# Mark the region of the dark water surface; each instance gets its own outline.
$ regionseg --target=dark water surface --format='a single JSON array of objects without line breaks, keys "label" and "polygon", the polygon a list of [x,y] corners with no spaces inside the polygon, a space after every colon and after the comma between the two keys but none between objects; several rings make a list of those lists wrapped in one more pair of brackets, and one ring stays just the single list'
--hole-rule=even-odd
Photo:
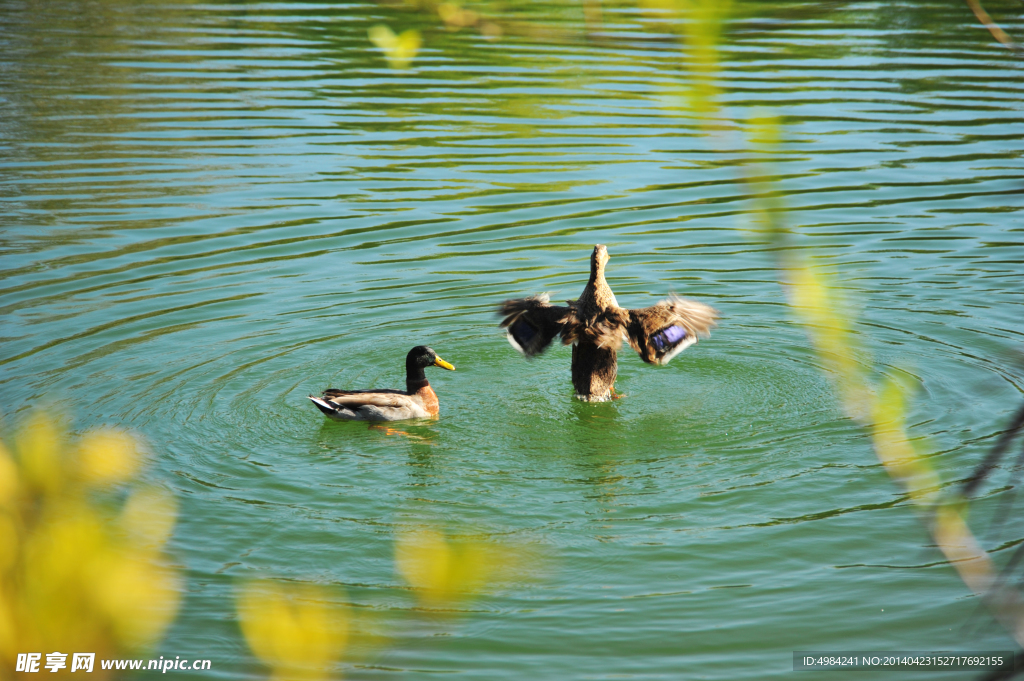
[{"label": "dark water surface", "polygon": [[[933,547],[909,502],[880,467],[862,430],[842,415],[808,342],[786,309],[771,257],[753,236],[750,195],[737,167],[745,146],[736,126],[709,138],[694,117],[674,108],[689,79],[684,53],[664,25],[631,7],[605,7],[602,35],[587,40],[579,8],[521,7],[525,22],[544,20],[559,33],[488,41],[471,30],[447,33],[435,19],[371,4],[24,2],[0,1],[0,387],[7,416],[55,399],[76,415],[76,426],[121,423],[143,434],[156,456],[148,476],[176,493],[182,509],[172,547],[188,586],[180,614],[158,653],[212,659],[204,678],[260,678],[233,618],[233,592],[240,578],[261,575],[338,585],[392,637],[386,647],[343,664],[348,678],[581,679],[764,679],[792,675],[792,650],[1011,649],[1012,645]],[[1012,358],[1024,342],[1024,64],[994,42],[963,4],[739,4],[721,45],[720,83],[727,118],[742,121],[764,107],[783,116],[785,141],[775,160],[790,226],[841,279],[862,310],[862,332],[883,372],[907,371],[920,381],[911,421],[947,484],[965,475],[1020,401],[1024,371]],[[593,244],[609,245],[609,280],[625,307],[649,306],[671,290],[715,304],[724,317],[716,334],[660,369],[622,352],[618,403],[589,405],[573,401],[564,347],[527,364],[503,339],[492,311],[501,299],[549,290],[555,300],[579,295]],[[465,605],[459,618],[422,614],[393,565],[395,536],[425,522],[535,551],[535,574]],[[324,420],[304,396],[327,387],[401,387],[406,350],[424,342],[459,369],[429,374],[442,402],[440,421],[408,425],[416,439]],[[424,29],[424,47],[409,71],[392,71],[366,38],[369,26]],[[996,486],[972,515],[988,547],[1000,551],[1024,539],[1018,515],[997,534],[983,533]],[[990,6],[1007,30],[1024,39],[1021,5]]]}]

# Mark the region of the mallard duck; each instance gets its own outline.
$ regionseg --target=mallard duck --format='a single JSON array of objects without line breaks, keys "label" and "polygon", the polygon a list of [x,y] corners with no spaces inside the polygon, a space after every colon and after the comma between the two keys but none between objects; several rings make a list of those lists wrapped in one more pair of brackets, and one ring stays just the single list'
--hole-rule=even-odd
[{"label": "mallard duck", "polygon": [[327,389],[320,398],[312,395],[308,396],[324,414],[335,420],[392,421],[418,418],[436,418],[439,412],[439,401],[424,373],[426,367],[435,366],[454,371],[455,367],[442,359],[430,347],[416,346],[409,351],[406,358],[406,390],[377,389],[365,390],[347,390]]},{"label": "mallard duck", "polygon": [[499,309],[509,342],[526,357],[533,357],[543,352],[557,334],[565,345],[572,344],[572,381],[578,398],[585,401],[604,401],[614,397],[614,383],[617,371],[617,351],[625,338],[645,363],[664,365],[684,349],[697,342],[698,337],[708,337],[718,315],[715,309],[702,303],[673,296],[651,307],[633,310],[620,308],[604,274],[609,257],[606,245],[596,245],[591,256],[589,281],[577,301],[567,301],[568,307],[550,305],[548,294],[504,301]]}]

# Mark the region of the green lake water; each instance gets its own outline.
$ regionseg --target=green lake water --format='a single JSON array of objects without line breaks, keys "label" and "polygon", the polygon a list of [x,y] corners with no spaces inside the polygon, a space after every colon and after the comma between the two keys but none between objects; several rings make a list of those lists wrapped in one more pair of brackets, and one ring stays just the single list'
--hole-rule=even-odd
[{"label": "green lake water", "polygon": [[[174,492],[181,510],[170,550],[185,580],[181,610],[156,654],[213,660],[196,678],[264,678],[237,627],[232,594],[245,577],[270,577],[328,585],[386,636],[386,642],[344,659],[337,672],[353,679],[686,679],[847,678],[791,670],[794,650],[1010,650],[1014,642],[986,613],[935,548],[908,499],[880,466],[862,429],[843,415],[807,338],[787,308],[771,254],[757,238],[749,186],[743,182],[744,139],[735,123],[710,136],[679,104],[693,78],[675,33],[635,7],[610,5],[589,37],[579,6],[519,5],[516,21],[548,28],[488,41],[472,29],[448,33],[437,18],[382,4],[248,3],[0,1],[0,404],[10,424],[36,404],[58,402],[79,428],[118,423],[143,435],[154,456],[145,478]],[[783,118],[783,141],[772,161],[795,242],[840,279],[860,314],[858,331],[882,374],[910,373],[919,383],[909,422],[948,486],[967,475],[1022,400],[1024,325],[1024,63],[992,39],[963,2],[737,4],[719,45],[718,84],[726,122],[772,110]],[[724,317],[714,335],[661,368],[645,365],[626,347],[619,355],[619,402],[590,405],[573,400],[566,347],[527,363],[505,341],[493,309],[502,299],[549,291],[555,301],[580,294],[594,243],[609,245],[609,282],[623,307],[646,307],[673,291],[715,305]],[[524,573],[443,617],[420,606],[394,567],[395,537],[423,525],[523,552]],[[405,352],[427,343],[459,370],[427,373],[441,399],[441,419],[403,426],[409,436],[324,420],[305,395],[327,388],[402,387]],[[1024,538],[1019,512],[995,531],[987,520],[1008,490],[1001,470],[972,507],[972,525],[1000,561]],[[424,45],[409,71],[392,71],[366,35],[378,23],[423,30]],[[1022,6],[1005,1],[987,7],[1009,32],[1024,40]]]}]

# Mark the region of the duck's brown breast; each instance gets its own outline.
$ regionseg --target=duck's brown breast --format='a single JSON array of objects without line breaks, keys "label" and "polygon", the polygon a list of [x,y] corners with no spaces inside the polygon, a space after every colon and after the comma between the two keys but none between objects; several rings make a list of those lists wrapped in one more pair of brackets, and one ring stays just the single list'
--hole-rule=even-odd
[{"label": "duck's brown breast", "polygon": [[439,414],[439,401],[437,395],[429,384],[417,390],[415,394],[419,397],[423,404],[425,410],[432,415],[435,416]]},{"label": "duck's brown breast", "polygon": [[585,287],[576,304],[581,313],[588,317],[610,308],[618,307],[615,296],[602,273],[595,273]]},{"label": "duck's brown breast", "polygon": [[618,306],[617,301],[610,287],[602,276],[596,284],[594,292],[594,300],[598,309],[603,310]]}]

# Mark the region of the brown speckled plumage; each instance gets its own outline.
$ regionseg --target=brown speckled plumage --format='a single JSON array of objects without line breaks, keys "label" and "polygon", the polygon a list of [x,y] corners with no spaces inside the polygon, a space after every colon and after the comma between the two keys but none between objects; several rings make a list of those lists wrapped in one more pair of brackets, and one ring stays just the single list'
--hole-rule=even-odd
[{"label": "brown speckled plumage", "polygon": [[577,301],[567,301],[567,306],[551,306],[547,294],[506,301],[498,309],[504,318],[500,326],[507,329],[510,343],[529,358],[544,351],[557,334],[564,344],[572,344],[572,381],[578,397],[586,401],[602,401],[612,398],[617,369],[617,352],[624,338],[646,363],[663,364],[701,337],[707,337],[716,324],[717,312],[705,304],[672,296],[668,299],[648,308],[629,310],[620,307],[605,278],[605,270],[609,257],[605,245],[597,245],[592,253],[590,279]]}]

